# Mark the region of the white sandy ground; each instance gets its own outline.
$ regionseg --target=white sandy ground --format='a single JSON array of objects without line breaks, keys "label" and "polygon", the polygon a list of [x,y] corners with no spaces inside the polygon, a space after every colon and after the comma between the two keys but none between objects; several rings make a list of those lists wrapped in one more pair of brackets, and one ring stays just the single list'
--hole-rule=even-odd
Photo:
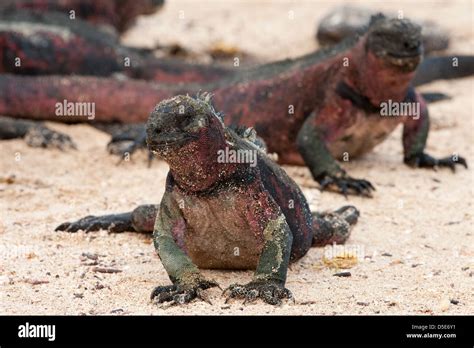
[{"label": "white sandy ground", "polygon": [[[273,307],[259,302],[245,306],[238,300],[226,305],[218,289],[207,290],[213,305],[198,301],[182,307],[160,308],[147,300],[155,285],[169,284],[169,280],[155,252],[149,235],[132,233],[112,234],[106,232],[69,234],[52,231],[59,223],[88,215],[127,211],[139,204],[159,202],[164,189],[166,163],[155,161],[151,169],[146,168],[146,153],[140,153],[129,162],[117,165],[118,159],[109,155],[104,149],[109,137],[85,124],[71,126],[50,124],[56,129],[72,135],[80,150],[64,152],[29,148],[20,140],[2,141],[0,163],[0,314],[279,314],[474,314],[473,170],[460,168],[455,175],[448,170],[414,170],[402,165],[401,128],[365,158],[344,165],[353,176],[366,178],[377,186],[374,199],[351,197],[348,201],[336,194],[319,192],[306,168],[284,167],[301,186],[314,209],[333,209],[348,203],[356,205],[363,213],[346,247],[358,252],[359,262],[350,270],[352,277],[343,278],[332,276],[336,271],[321,264],[324,249],[314,248],[289,270],[287,285],[296,298],[296,303]],[[304,2],[226,1],[204,1],[169,1],[160,13],[140,21],[126,36],[127,41],[142,45],[179,40],[183,46],[199,49],[217,39],[236,46],[264,60],[300,55],[316,48],[313,39],[316,22],[335,2]],[[459,152],[474,166],[473,130],[473,77],[451,82],[439,81],[421,89],[452,94],[453,99],[430,106],[432,125],[427,151],[437,157]],[[450,29],[453,34],[453,52],[473,53],[472,2],[442,1],[413,5],[408,0],[375,4],[381,8],[396,11],[401,8],[419,18],[430,18]],[[216,279],[223,288],[235,282],[244,283],[251,279],[252,272],[205,271],[204,275]],[[95,272],[93,267],[107,267],[122,270],[112,274]],[[176,12],[183,7],[188,25],[175,20]],[[289,10],[294,10],[295,20],[291,22],[286,17]],[[84,253],[100,255],[96,261],[81,255]]]}]

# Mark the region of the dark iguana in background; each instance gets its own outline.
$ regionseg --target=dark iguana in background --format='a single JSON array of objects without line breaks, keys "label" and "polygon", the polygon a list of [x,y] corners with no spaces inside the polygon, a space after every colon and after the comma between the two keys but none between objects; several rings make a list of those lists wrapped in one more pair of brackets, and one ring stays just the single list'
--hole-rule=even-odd
[{"label": "dark iguana in background", "polygon": [[[316,37],[321,46],[329,46],[337,44],[350,37],[358,35],[363,35],[368,29],[372,17],[378,15],[376,11],[366,7],[353,5],[343,5],[335,8],[321,19],[318,25]],[[467,76],[474,74],[474,56],[464,55],[450,55],[448,56],[432,56],[425,58],[418,68],[416,73],[412,81],[412,86],[417,86],[431,82],[437,79],[452,79]],[[428,55],[446,50],[449,46],[450,36],[447,31],[432,21],[427,20],[425,21],[415,21],[421,28],[421,37],[424,55]],[[435,101],[448,97],[437,93],[430,93],[426,95]],[[453,69],[452,64],[453,60],[462,60],[462,64],[457,69]]]},{"label": "dark iguana in background", "polygon": [[[0,72],[31,75],[65,74],[107,76],[119,72],[129,77],[167,83],[209,82],[234,74],[236,69],[214,65],[187,64],[176,59],[157,59],[148,49],[138,49],[120,45],[117,34],[109,31],[99,30],[96,19],[113,20],[114,16],[108,12],[118,11],[116,16],[121,16],[120,8],[136,7],[135,10],[125,13],[133,18],[140,14],[151,12],[156,1],[121,1],[99,2],[84,0],[22,0],[12,3],[8,2],[0,4]],[[362,7],[342,6],[321,20],[318,36],[323,44],[335,44],[350,36],[365,34],[374,11]],[[415,79],[415,85],[429,82],[438,78],[454,78],[473,74],[472,69],[464,71],[467,65],[463,62],[457,70],[442,68],[450,63],[453,56],[430,58],[421,63],[421,69]],[[430,23],[422,23],[423,33],[423,43],[425,54],[434,47],[443,48],[447,45],[447,34]],[[468,62],[472,66],[474,61],[473,57],[456,55],[457,58]],[[71,19],[69,13],[73,9],[79,18]],[[21,66],[14,60],[21,58]],[[430,33],[427,38],[426,32]]]},{"label": "dark iguana in background", "polygon": [[[168,163],[170,168],[166,183],[166,189],[160,205],[141,206],[130,213],[97,217],[90,216],[73,223],[63,223],[56,229],[73,232],[82,229],[88,231],[107,228],[113,231],[152,231],[155,247],[173,285],[158,286],[151,295],[160,302],[186,303],[197,297],[204,298],[202,291],[218,284],[203,277],[197,268],[222,269],[256,269],[254,279],[246,285],[232,284],[227,291],[229,297],[245,298],[248,302],[260,298],[271,304],[280,304],[282,299],[291,297],[291,292],[285,286],[288,264],[301,258],[313,244],[319,246],[331,243],[342,243],[348,238],[351,226],[356,223],[359,214],[355,207],[345,206],[332,213],[311,213],[302,192],[293,180],[275,163],[266,156],[255,143],[225,127],[222,118],[209,103],[209,95],[194,99],[188,96],[179,96],[161,102],[152,112],[147,124],[147,142],[150,150]],[[219,160],[219,151],[253,154],[253,161],[243,161]]]},{"label": "dark iguana in background", "polygon": [[[320,45],[325,46],[338,44],[348,37],[355,35],[362,35],[367,29],[370,23],[372,16],[377,15],[377,11],[363,6],[355,5],[342,5],[336,7],[328,13],[319,21],[317,30],[316,37]],[[444,29],[432,21],[415,21],[422,29],[421,36],[425,54],[429,54],[433,52],[440,51],[447,49],[449,45],[449,33]],[[389,14],[390,17],[396,17],[396,14]]]},{"label": "dark iguana in background", "polygon": [[130,78],[150,80],[162,83],[197,82],[211,82],[231,73],[229,69],[201,65],[187,64],[171,59],[156,58],[149,50],[133,48],[121,45],[117,36],[100,30],[94,25],[78,18],[71,20],[67,14],[47,11],[12,9],[0,11],[0,73],[10,73],[22,75],[73,75],[109,76],[119,73]]},{"label": "dark iguana in background", "polygon": [[107,30],[115,30],[122,32],[129,28],[134,23],[136,18],[140,15],[151,14],[164,4],[164,0],[81,0],[3,0],[0,4],[0,13],[6,11],[22,9],[35,10],[43,12],[60,13],[69,15],[73,15],[72,19],[81,18]]},{"label": "dark iguana in background", "polygon": [[[429,129],[429,117],[424,99],[410,85],[422,55],[420,27],[407,20],[393,19],[377,16],[365,34],[334,47],[293,60],[286,60],[243,71],[208,85],[163,85],[143,81],[89,77],[25,77],[5,74],[0,76],[0,114],[17,117],[24,117],[47,120],[84,121],[84,117],[59,117],[54,114],[57,101],[81,102],[86,101],[95,103],[95,121],[142,122],[156,102],[180,93],[195,93],[204,88],[213,91],[215,106],[230,115],[227,123],[254,127],[267,144],[269,152],[278,154],[280,163],[308,166],[313,176],[324,188],[333,187],[344,194],[351,192],[368,196],[373,187],[367,180],[351,178],[335,160],[344,156],[352,159],[367,153],[384,140],[399,124],[403,124],[404,162],[415,167],[447,166],[453,169],[457,163],[466,166],[466,161],[458,155],[437,160],[424,152]],[[382,103],[398,104],[402,102],[414,105],[412,113],[397,117],[381,116]]]}]

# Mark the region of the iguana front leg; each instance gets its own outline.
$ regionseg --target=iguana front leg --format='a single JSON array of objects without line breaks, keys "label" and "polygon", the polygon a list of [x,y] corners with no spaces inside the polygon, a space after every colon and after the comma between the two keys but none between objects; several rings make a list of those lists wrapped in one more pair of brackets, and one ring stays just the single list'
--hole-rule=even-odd
[{"label": "iguana front leg", "polygon": [[369,181],[362,179],[356,179],[349,176],[337,163],[330,153],[326,146],[320,129],[315,124],[315,115],[312,115],[306,120],[298,134],[297,139],[297,143],[299,151],[311,172],[314,179],[320,183],[322,191],[328,188],[334,188],[346,196],[349,193],[371,197],[371,190],[376,190]]},{"label": "iguana front leg", "polygon": [[80,230],[87,232],[102,230],[107,230],[110,232],[123,232],[127,231],[132,232],[153,232],[153,228],[159,208],[159,205],[147,204],[149,205],[140,205],[131,212],[98,216],[94,216],[90,215],[73,222],[65,222],[56,227],[55,231],[76,232]]},{"label": "iguana front leg", "polygon": [[243,298],[246,302],[250,302],[260,298],[266,302],[273,305],[280,305],[283,299],[293,299],[292,294],[285,286],[286,279],[293,237],[284,215],[280,213],[277,218],[268,222],[264,231],[265,242],[253,280],[249,283],[245,285],[233,284],[223,292],[228,294],[227,301],[232,298]]},{"label": "iguana front leg", "polygon": [[418,115],[412,115],[406,119],[404,124],[403,135],[404,159],[404,163],[410,166],[422,168],[423,167],[433,168],[438,167],[448,167],[455,171],[455,164],[462,165],[467,169],[467,162],[463,157],[456,155],[439,159],[437,159],[424,152],[429,131],[429,114],[425,102],[419,94],[413,92],[413,97],[411,101],[418,104],[420,107]]},{"label": "iguana front leg", "polygon": [[160,207],[160,211],[157,217],[153,234],[153,239],[155,248],[169,277],[173,284],[168,286],[157,286],[153,291],[151,295],[152,300],[156,298],[157,303],[170,302],[174,304],[183,304],[191,301],[196,297],[209,302],[204,296],[203,291],[212,287],[219,286],[216,282],[204,278],[199,271],[197,267],[185,253],[176,243],[173,237],[173,232],[185,232],[180,230],[186,229],[186,223],[176,202],[165,192]]},{"label": "iguana front leg", "polygon": [[[121,129],[117,131],[112,132],[112,137],[110,141],[107,145],[108,152],[112,154],[121,156],[122,160],[128,157],[133,155],[137,150],[142,149],[147,149],[146,138],[146,132],[144,124],[134,124],[130,125],[122,125]],[[152,154],[149,150],[148,154],[149,166],[153,158]]]},{"label": "iguana front leg", "polygon": [[70,149],[77,149],[76,145],[68,135],[55,131],[47,127],[42,123],[37,121],[18,119],[4,116],[0,116],[0,139],[5,140],[10,139],[23,138],[28,145],[32,147],[57,148],[61,150]]}]

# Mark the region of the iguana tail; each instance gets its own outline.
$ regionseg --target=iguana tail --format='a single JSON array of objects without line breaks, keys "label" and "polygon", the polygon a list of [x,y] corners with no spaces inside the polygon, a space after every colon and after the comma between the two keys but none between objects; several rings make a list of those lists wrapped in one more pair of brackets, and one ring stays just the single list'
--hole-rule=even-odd
[{"label": "iguana tail", "polygon": [[180,88],[185,88],[189,91],[188,86],[173,86],[161,85],[139,80],[127,80],[112,78],[104,78],[85,76],[21,76],[6,74],[0,74],[0,115],[37,120],[48,120],[60,122],[88,122],[92,120],[103,122],[110,122],[135,123],[144,122],[157,102],[183,92]]},{"label": "iguana tail", "polygon": [[314,233],[313,240],[313,246],[322,246],[335,243],[338,244],[342,244],[349,238],[351,230],[358,220],[360,213],[354,206],[344,206],[334,211],[322,213],[312,212],[313,222],[313,229]]},{"label": "iguana tail", "polygon": [[412,82],[413,86],[417,86],[441,79],[454,79],[469,76],[474,74],[474,56],[464,56],[460,55],[454,56],[427,57],[424,59],[418,68],[415,76]]}]

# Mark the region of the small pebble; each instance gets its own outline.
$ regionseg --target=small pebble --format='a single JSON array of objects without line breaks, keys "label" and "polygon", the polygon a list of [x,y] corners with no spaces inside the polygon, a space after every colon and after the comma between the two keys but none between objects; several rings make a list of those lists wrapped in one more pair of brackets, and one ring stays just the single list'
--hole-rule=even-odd
[{"label": "small pebble", "polygon": [[349,277],[351,276],[351,272],[341,272],[333,274],[333,276],[342,277]]}]

